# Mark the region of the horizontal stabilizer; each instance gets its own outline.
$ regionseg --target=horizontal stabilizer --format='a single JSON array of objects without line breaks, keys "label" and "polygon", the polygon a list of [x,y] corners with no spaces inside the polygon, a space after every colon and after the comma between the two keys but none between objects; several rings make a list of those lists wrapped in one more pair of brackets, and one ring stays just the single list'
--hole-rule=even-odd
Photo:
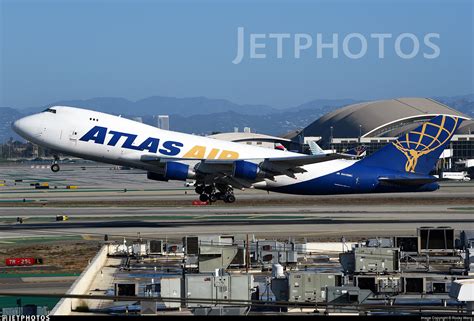
[{"label": "horizontal stabilizer", "polygon": [[435,177],[431,176],[427,176],[423,177],[423,176],[418,177],[414,176],[416,177],[379,177],[379,181],[382,185],[386,185],[411,186],[419,186],[432,183],[439,181],[439,179]]}]

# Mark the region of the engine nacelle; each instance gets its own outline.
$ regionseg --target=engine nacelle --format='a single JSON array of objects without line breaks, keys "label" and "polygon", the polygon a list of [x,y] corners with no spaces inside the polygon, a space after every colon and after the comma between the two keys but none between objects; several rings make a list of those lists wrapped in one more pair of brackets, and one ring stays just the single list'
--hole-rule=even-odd
[{"label": "engine nacelle", "polygon": [[158,181],[168,181],[168,179],[163,176],[165,175],[152,172],[147,172],[147,179]]},{"label": "engine nacelle", "polygon": [[251,180],[255,180],[257,177],[261,172],[261,171],[258,165],[254,163],[242,160],[238,160],[233,163],[233,177]]},{"label": "engine nacelle", "polygon": [[174,180],[183,180],[183,181],[189,178],[193,178],[194,177],[194,173],[190,170],[189,165],[177,162],[166,162],[165,165],[165,171],[164,175],[167,179]]},{"label": "engine nacelle", "polygon": [[164,168],[164,173],[160,174],[152,172],[147,172],[147,178],[153,180],[161,181],[176,180],[180,180],[184,181],[190,178],[194,178],[194,171],[190,170],[189,165],[177,162],[166,162]]}]

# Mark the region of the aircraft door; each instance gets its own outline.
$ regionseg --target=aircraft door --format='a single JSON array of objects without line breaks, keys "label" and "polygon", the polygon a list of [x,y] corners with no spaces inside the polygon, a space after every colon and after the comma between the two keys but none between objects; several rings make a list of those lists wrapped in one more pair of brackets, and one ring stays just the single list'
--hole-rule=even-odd
[{"label": "aircraft door", "polygon": [[[78,138],[79,140],[78,134],[76,129],[72,129],[74,130],[70,131],[69,136],[69,140],[73,145],[77,145]],[[62,133],[61,134],[62,136]]]}]

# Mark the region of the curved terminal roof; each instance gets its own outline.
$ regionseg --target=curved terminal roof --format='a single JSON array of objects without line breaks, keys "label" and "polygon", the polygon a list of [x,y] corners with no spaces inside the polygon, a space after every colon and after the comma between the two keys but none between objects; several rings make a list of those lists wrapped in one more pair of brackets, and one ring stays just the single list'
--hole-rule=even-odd
[{"label": "curved terminal roof", "polygon": [[474,135],[474,120],[465,120],[460,126],[457,131],[456,134],[461,135]]},{"label": "curved terminal roof", "polygon": [[[419,125],[419,123],[430,119],[436,115],[443,114],[457,116],[462,118],[469,119],[468,116],[443,104],[431,99],[425,98],[401,98],[397,99],[365,102],[347,106],[329,113],[312,123],[303,130],[304,136],[321,136],[324,142],[330,141],[331,135],[331,131],[334,138],[356,138],[360,135],[363,137],[378,137],[382,136],[391,137],[397,137],[402,133],[410,130]],[[457,133],[474,133],[473,121],[464,121]]]}]

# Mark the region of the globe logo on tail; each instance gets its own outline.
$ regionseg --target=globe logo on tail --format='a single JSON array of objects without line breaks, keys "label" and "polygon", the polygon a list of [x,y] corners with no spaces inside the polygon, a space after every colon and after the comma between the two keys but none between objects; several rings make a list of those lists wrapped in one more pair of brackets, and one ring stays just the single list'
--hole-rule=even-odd
[{"label": "globe logo on tail", "polygon": [[436,117],[430,121],[425,123],[420,127],[415,130],[408,133],[393,142],[393,145],[404,154],[407,159],[405,166],[406,172],[415,172],[418,161],[421,156],[429,154],[443,145],[448,142],[456,130],[458,124],[459,118],[447,116],[443,115],[443,116]]}]

